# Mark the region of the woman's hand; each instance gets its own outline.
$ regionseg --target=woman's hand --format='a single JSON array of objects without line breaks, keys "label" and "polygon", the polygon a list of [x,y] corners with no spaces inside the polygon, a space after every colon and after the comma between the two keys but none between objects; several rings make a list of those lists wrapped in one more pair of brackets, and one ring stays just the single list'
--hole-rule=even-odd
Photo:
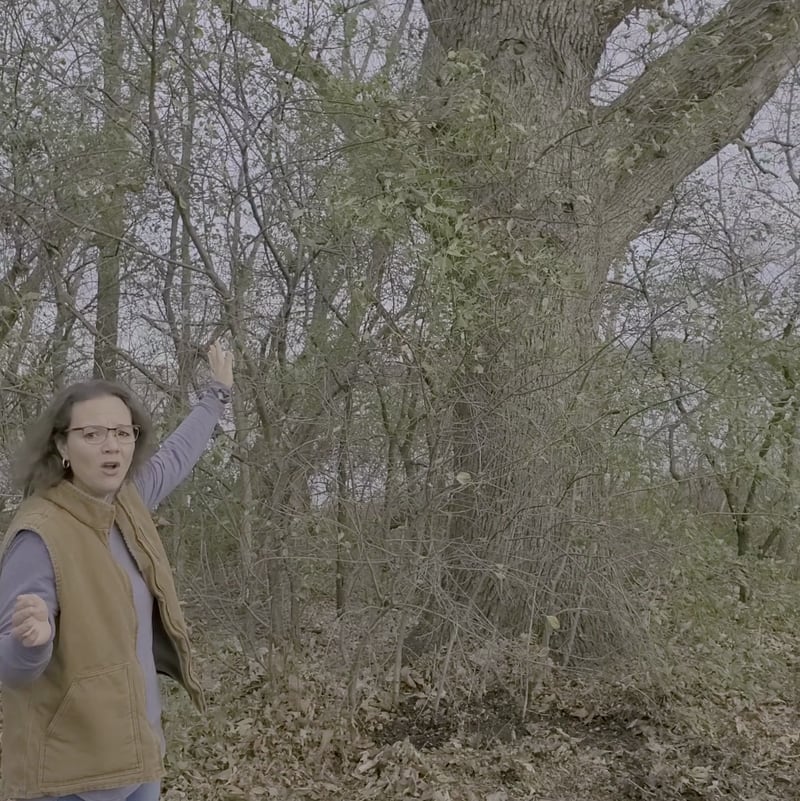
[{"label": "woman's hand", "polygon": [[223,347],[221,342],[218,340],[209,347],[208,357],[209,365],[214,379],[229,388],[233,387],[233,355],[231,351],[226,351]]},{"label": "woman's hand", "polygon": [[47,605],[40,596],[33,594],[25,594],[17,597],[12,616],[12,635],[26,647],[35,647],[43,645],[49,642],[52,634]]}]

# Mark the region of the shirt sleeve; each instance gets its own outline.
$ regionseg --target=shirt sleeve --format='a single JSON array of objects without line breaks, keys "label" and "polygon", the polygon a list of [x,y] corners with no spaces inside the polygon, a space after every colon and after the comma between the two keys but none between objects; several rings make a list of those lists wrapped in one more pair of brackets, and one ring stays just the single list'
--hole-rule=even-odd
[{"label": "shirt sleeve", "polygon": [[207,446],[230,395],[230,390],[220,383],[214,382],[201,394],[197,404],[171,435],[166,438],[157,452],[133,476],[134,483],[148,508],[153,509],[187,478]]},{"label": "shirt sleeve", "polygon": [[[16,535],[5,552],[0,569],[0,682],[12,686],[20,686],[32,682],[43,673],[51,659],[58,606],[54,571],[48,550],[40,536],[33,531],[23,530]],[[42,646],[27,647],[11,635],[13,610],[18,596],[23,594],[37,594],[44,600],[48,608],[51,627],[51,640]]]}]

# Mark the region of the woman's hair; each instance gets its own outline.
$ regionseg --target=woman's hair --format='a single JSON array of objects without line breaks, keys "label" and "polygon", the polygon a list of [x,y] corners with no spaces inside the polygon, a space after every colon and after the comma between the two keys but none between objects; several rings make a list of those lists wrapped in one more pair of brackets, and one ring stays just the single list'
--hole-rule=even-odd
[{"label": "woman's hair", "polygon": [[139,435],[136,442],[129,475],[150,456],[153,437],[153,429],[150,416],[142,403],[132,391],[124,385],[104,380],[91,380],[70,385],[56,395],[42,414],[28,428],[22,445],[14,461],[12,472],[15,485],[21,488],[25,497],[53,487],[63,479],[71,477],[71,470],[63,466],[57,443],[66,438],[71,421],[73,407],[76,403],[108,396],[116,397],[123,401],[130,411],[133,424],[139,426]]}]

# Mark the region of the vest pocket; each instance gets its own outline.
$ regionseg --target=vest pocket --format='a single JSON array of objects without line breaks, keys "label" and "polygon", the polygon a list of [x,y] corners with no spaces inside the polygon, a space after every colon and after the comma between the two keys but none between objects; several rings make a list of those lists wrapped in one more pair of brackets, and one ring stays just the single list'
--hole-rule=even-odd
[{"label": "vest pocket", "polygon": [[46,731],[40,764],[40,781],[43,792],[47,792],[49,787],[63,786],[104,777],[115,778],[140,771],[143,765],[141,745],[133,701],[134,693],[128,665],[116,665],[103,670],[80,676],[73,680]]}]

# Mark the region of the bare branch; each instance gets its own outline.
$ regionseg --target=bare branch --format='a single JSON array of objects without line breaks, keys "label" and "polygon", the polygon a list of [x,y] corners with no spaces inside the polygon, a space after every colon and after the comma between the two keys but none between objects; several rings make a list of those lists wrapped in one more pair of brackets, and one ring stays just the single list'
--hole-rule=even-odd
[{"label": "bare branch", "polygon": [[[66,307],[71,315],[77,320],[92,337],[96,338],[100,335],[95,324],[82,312],[66,284],[65,278],[56,271],[51,269],[50,276],[56,294],[57,302]],[[125,361],[142,375],[154,386],[166,395],[174,399],[179,399],[175,388],[157,372],[137,359],[130,353],[119,347],[115,343],[111,343],[110,347],[113,351],[114,355]]]}]

